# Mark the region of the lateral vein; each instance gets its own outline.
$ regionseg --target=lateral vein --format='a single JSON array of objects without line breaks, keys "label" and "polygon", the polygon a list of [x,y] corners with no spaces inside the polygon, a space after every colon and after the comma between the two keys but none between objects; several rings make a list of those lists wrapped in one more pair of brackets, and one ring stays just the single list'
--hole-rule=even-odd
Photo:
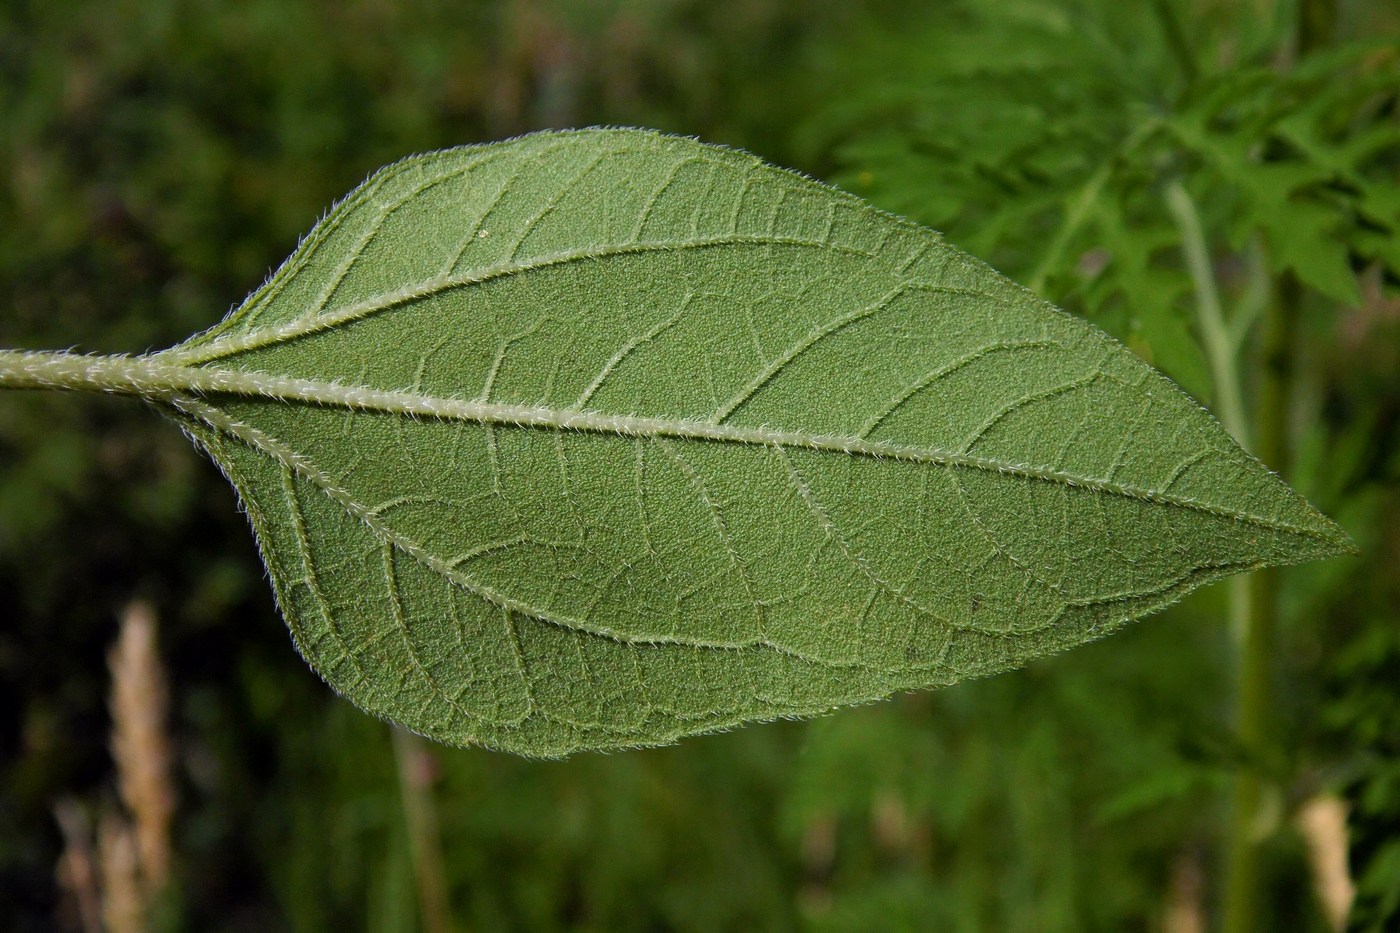
[{"label": "lateral vein", "polygon": [[[729,246],[797,246],[871,257],[870,253],[853,248],[827,244],[799,237],[736,234],[686,241],[660,241],[618,244],[564,251],[543,256],[507,260],[465,273],[437,275],[397,290],[344,306],[299,317],[281,325],[216,337],[206,342],[177,346],[155,355],[163,361],[191,365],[211,361],[266,346],[278,344],[356,321],[454,289],[470,287],[529,271],[626,255]],[[937,291],[960,292],[964,289],[938,286]],[[234,319],[242,312],[234,311]]]}]

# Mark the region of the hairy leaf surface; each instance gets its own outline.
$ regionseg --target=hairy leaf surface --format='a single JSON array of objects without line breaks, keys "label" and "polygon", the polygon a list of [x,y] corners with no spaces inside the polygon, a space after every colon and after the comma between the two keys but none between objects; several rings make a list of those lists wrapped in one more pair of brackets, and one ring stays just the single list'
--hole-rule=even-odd
[{"label": "hairy leaf surface", "polygon": [[1127,350],[921,229],[742,153],[631,129],[544,134],[413,158],[380,171],[329,214],[276,274],[220,325],[155,359],[211,373],[199,392],[171,398],[168,409],[223,468],[242,496],[298,649],[331,686],[367,710],[448,743],[480,743],[534,756],[659,743],[756,719],[801,715],[993,672],[1098,637],[1227,573],[1336,554],[1346,536],[1241,449],[1207,413]]}]

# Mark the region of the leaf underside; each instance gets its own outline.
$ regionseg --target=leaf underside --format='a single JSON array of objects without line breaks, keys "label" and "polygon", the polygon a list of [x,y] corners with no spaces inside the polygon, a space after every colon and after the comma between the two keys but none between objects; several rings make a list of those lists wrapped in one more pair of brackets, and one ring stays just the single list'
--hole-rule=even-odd
[{"label": "leaf underside", "polygon": [[297,648],[331,686],[368,711],[450,744],[478,743],[536,757],[660,743],[753,720],[798,716],[993,672],[1093,639],[1229,573],[1338,553],[1346,536],[1246,453],[1193,400],[1109,338],[1044,303],[926,230],[880,213],[852,197],[734,151],[632,129],[549,133],[413,158],[379,171],[316,227],[285,265],[221,325],[155,358],[241,377],[240,390],[171,397],[166,408],[226,472],[244,502]]}]

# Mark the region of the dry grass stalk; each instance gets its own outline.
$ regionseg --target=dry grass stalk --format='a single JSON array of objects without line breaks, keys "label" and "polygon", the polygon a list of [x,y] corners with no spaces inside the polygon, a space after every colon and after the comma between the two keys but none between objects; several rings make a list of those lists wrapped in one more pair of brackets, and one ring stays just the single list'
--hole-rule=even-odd
[{"label": "dry grass stalk", "polygon": [[1172,870],[1168,898],[1163,917],[1162,926],[1163,933],[1202,933],[1206,929],[1204,903],[1205,881],[1199,854],[1193,851],[1185,851],[1175,860]]},{"label": "dry grass stalk", "polygon": [[134,600],[124,611],[118,640],[108,656],[113,681],[110,703],[113,726],[111,749],[117,771],[120,795],[131,816],[142,888],[147,901],[152,900],[168,880],[171,860],[170,829],[174,805],[174,793],[171,778],[171,751],[166,732],[168,697],[164,672],[157,653],[155,615],[149,603]]},{"label": "dry grass stalk", "polygon": [[74,913],[84,933],[102,933],[102,919],[101,902],[88,817],[79,803],[70,797],[56,803],[54,814],[64,841],[64,849],[56,869],[58,886],[63,893],[62,907],[65,917],[65,925],[71,922]]},{"label": "dry grass stalk", "polygon": [[1335,796],[1319,795],[1308,800],[1298,811],[1296,821],[1300,833],[1306,841],[1315,890],[1331,928],[1338,931],[1344,930],[1355,894],[1355,885],[1349,871],[1346,823],[1347,817],[1346,805]]},{"label": "dry grass stalk", "polygon": [[139,845],[131,824],[114,813],[108,813],[101,819],[98,829],[98,851],[102,877],[102,916],[106,933],[146,933],[148,901],[142,885]]}]

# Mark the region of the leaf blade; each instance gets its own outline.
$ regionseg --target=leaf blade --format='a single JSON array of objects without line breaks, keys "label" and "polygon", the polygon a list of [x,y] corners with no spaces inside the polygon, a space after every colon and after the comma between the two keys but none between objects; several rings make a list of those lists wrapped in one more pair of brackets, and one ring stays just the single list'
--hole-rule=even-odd
[{"label": "leaf blade", "polygon": [[[807,713],[1006,668],[1102,634],[1228,572],[1336,553],[1346,536],[1240,449],[1193,401],[1108,338],[1046,305],[929,233],[747,155],[638,131],[577,131],[412,159],[379,173],[331,213],[276,276],[219,327],[159,357],[242,380],[253,388],[176,402],[176,416],[221,465],[266,526],[258,532],[269,566],[301,564],[300,584],[272,575],[300,650],[331,684],[365,708],[451,742],[480,741],[535,755],[658,742],[747,720]],[[514,687],[473,668],[474,636],[485,637]],[[341,576],[317,607],[313,551],[330,555]],[[531,711],[516,720],[468,713],[513,696]],[[355,651],[380,650],[396,631],[405,647],[364,666]],[[724,685],[703,710],[682,700],[704,682]]]}]

